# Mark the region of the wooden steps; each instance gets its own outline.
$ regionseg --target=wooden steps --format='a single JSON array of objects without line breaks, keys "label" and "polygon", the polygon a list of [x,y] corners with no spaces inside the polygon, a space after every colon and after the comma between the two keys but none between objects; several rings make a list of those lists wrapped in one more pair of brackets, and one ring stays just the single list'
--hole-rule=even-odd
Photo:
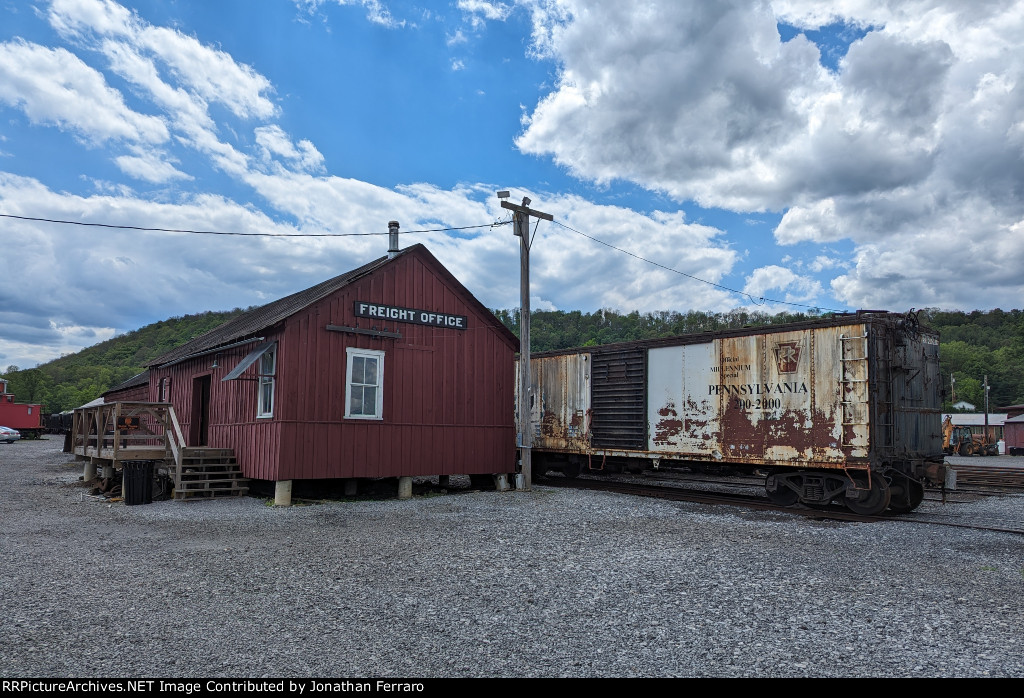
[{"label": "wooden steps", "polygon": [[202,447],[185,447],[182,451],[182,464],[180,470],[174,473],[174,498],[179,500],[206,497],[242,496],[248,493],[248,480],[242,476],[240,467],[235,459],[233,449]]}]

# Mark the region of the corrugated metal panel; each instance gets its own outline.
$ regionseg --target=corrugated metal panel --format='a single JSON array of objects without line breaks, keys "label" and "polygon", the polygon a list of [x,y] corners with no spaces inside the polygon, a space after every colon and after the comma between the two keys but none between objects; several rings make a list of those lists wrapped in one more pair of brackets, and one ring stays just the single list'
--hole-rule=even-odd
[{"label": "corrugated metal panel", "polygon": [[596,349],[592,352],[591,385],[591,401],[593,413],[591,427],[593,447],[631,449],[644,449],[647,438],[646,399],[647,381],[646,351],[635,346],[610,349]]},{"label": "corrugated metal panel", "polygon": [[[620,344],[585,350],[592,355],[592,450],[681,459],[822,468],[862,467],[883,463],[920,462],[941,452],[937,335],[917,327],[912,317],[878,312],[867,312],[816,322]],[[641,394],[637,361],[646,351],[647,389],[641,409],[634,402]],[[553,352],[534,356],[534,365],[577,354],[573,352]],[[634,419],[646,412],[645,429],[638,428]],[[645,432],[646,436],[638,444],[635,437]]]},{"label": "corrugated metal panel", "polygon": [[714,343],[709,343],[651,349],[648,354],[649,388],[648,404],[649,426],[649,450],[662,453],[683,452],[711,458],[716,451],[721,455],[719,408],[719,398],[716,391],[709,390],[718,365],[718,352]]},{"label": "corrugated metal panel", "polygon": [[878,455],[890,458],[906,458],[921,453],[940,452],[942,439],[940,415],[941,395],[941,380],[938,363],[939,344],[937,334],[919,329],[905,318],[891,323],[875,323],[870,326],[871,355],[869,369],[872,375],[872,410],[876,415],[872,438]]},{"label": "corrugated metal panel", "polygon": [[767,333],[728,337],[706,343],[650,349],[649,358],[651,380],[649,411],[651,417],[649,449],[656,452],[732,462],[769,463],[837,463],[867,456],[867,362],[857,359],[857,348],[839,338],[845,333],[864,332],[864,326],[842,328],[830,327],[799,331]]},{"label": "corrugated metal panel", "polygon": [[[585,353],[534,360],[531,365],[532,402],[533,448],[554,449],[582,453],[588,449],[590,422],[590,355]],[[517,364],[515,385],[519,385]]]}]

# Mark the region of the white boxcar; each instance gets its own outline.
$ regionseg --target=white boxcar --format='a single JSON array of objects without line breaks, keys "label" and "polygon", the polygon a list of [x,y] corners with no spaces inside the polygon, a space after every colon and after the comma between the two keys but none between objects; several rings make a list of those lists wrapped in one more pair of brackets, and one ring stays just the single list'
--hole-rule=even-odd
[{"label": "white boxcar", "polygon": [[940,411],[941,403],[937,334],[917,324],[915,316],[870,311],[787,325],[728,331],[539,354],[532,356],[531,422],[535,472],[553,468],[574,476],[582,469],[637,469],[648,466],[719,464],[767,472],[767,492],[775,501],[823,504],[840,498],[856,510],[892,509],[909,510],[919,505],[925,481],[949,485],[942,463]]}]

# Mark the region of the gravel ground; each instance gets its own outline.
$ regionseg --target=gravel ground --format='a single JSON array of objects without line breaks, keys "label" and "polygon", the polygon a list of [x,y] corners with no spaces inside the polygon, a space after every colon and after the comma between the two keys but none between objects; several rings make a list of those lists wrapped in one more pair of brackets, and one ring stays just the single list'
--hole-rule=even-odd
[{"label": "gravel ground", "polygon": [[[856,524],[809,521],[796,516],[538,487],[531,493],[470,492],[379,501],[341,501],[278,509],[257,498],[125,505],[91,499],[78,480],[82,467],[60,452],[61,439],[0,445],[1,676],[5,678],[290,677],[1024,677],[1024,536],[908,523]],[[1005,515],[1024,522],[1024,497],[1002,497],[955,505],[959,517]]]}]

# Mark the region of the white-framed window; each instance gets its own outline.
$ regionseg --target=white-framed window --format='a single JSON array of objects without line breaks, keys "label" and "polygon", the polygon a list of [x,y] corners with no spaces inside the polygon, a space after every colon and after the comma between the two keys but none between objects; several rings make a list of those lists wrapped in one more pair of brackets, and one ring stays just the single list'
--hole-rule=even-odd
[{"label": "white-framed window", "polygon": [[276,344],[265,350],[259,358],[258,383],[258,398],[257,417],[272,417],[273,415],[276,374]]},{"label": "white-framed window", "polygon": [[382,419],[382,412],[384,357],[384,351],[362,349],[350,347],[347,350],[347,372],[345,400],[345,417],[357,419]]},{"label": "white-framed window", "polygon": [[169,393],[170,377],[164,377],[159,380],[158,395],[158,402],[169,402]]}]

